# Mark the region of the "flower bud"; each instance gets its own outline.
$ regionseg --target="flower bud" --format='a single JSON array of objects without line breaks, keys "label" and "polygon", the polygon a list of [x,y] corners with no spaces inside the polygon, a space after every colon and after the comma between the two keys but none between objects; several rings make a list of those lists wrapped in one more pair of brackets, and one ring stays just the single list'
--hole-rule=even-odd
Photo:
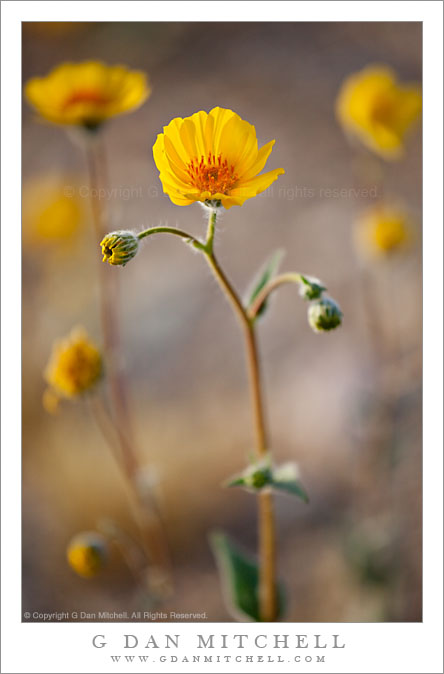
[{"label": "flower bud", "polygon": [[119,265],[124,266],[137,254],[139,245],[139,239],[133,232],[124,230],[108,233],[100,243],[103,255],[103,261],[113,265]]},{"label": "flower bud", "polygon": [[308,310],[308,321],[310,325],[315,332],[322,332],[331,330],[337,327],[341,324],[343,315],[337,303],[330,298],[324,297],[311,304]]},{"label": "flower bud", "polygon": [[89,578],[96,576],[103,568],[108,558],[108,545],[106,539],[98,533],[94,532],[82,532],[74,537],[70,542],[67,549],[67,559],[70,566],[80,577]]},{"label": "flower bud", "polygon": [[250,473],[245,476],[245,485],[256,489],[260,489],[272,483],[272,471],[268,465],[263,465],[259,467],[255,466]]},{"label": "flower bud", "polygon": [[301,297],[307,300],[312,300],[319,299],[322,295],[322,293],[327,289],[322,285],[320,280],[314,277],[301,275],[301,282],[299,290],[299,293]]},{"label": "flower bud", "polygon": [[269,456],[259,461],[249,465],[244,471],[231,477],[225,484],[230,487],[237,486],[250,490],[257,491],[271,485],[273,480],[273,474]]},{"label": "flower bud", "polygon": [[409,215],[399,206],[387,204],[380,204],[366,211],[360,216],[354,231],[355,244],[359,253],[365,258],[387,258],[397,253],[407,251],[414,238],[414,229]]}]

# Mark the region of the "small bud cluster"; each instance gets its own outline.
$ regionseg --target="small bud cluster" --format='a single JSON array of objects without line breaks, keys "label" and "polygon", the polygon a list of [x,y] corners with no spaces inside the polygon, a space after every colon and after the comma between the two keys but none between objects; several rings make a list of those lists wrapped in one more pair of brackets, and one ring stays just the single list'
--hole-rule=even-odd
[{"label": "small bud cluster", "polygon": [[270,454],[256,462],[251,464],[242,472],[233,476],[226,482],[226,486],[231,487],[240,487],[252,492],[258,492],[264,490],[271,490],[288,494],[295,496],[307,503],[309,499],[307,493],[304,488],[299,479],[299,472],[296,464],[290,462],[275,467],[271,462]]},{"label": "small bud cluster", "polygon": [[125,266],[137,254],[139,246],[139,239],[133,232],[122,230],[109,233],[103,239],[100,244],[103,256],[103,261],[113,265]]},{"label": "small bud cluster", "polygon": [[258,467],[254,467],[253,470],[245,475],[245,482],[246,486],[255,489],[261,489],[266,486],[271,484],[273,478],[271,468],[267,465],[263,465]]}]

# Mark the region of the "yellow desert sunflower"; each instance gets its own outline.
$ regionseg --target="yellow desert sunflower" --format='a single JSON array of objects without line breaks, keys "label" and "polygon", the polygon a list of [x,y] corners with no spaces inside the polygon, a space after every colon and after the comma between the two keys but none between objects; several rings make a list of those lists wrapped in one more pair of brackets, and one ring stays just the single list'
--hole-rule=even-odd
[{"label": "yellow desert sunflower", "polygon": [[421,116],[422,98],[419,86],[415,84],[402,85],[398,83],[394,72],[386,66],[375,65],[366,67],[361,71],[350,76],[343,83],[336,102],[336,115],[344,130],[356,136],[370,149],[386,159],[396,159],[402,156],[405,136],[409,129]]},{"label": "yellow desert sunflower", "polygon": [[375,257],[384,258],[407,249],[412,242],[414,232],[411,220],[405,211],[396,206],[385,204],[380,204],[362,213],[355,227],[355,242],[359,252],[365,257]]},{"label": "yellow desert sunflower", "polygon": [[234,205],[241,205],[248,199],[266,190],[285,171],[281,168],[259,175],[264,167],[273,147],[275,140],[271,141],[259,149],[254,126],[243,120],[231,110],[215,107],[209,113],[200,111],[185,119],[175,118],[164,128],[164,132],[158,135],[153,151],[154,159],[159,172],[164,192],[168,194],[174,204],[182,206],[197,202],[209,202],[213,205],[221,205],[227,209]]},{"label": "yellow desert sunflower", "polygon": [[83,328],[79,327],[73,329],[68,336],[55,342],[44,376],[49,386],[44,395],[43,402],[46,409],[51,412],[56,411],[59,399],[63,398],[72,399],[82,395],[93,388],[102,376],[103,370],[102,356],[99,350]]},{"label": "yellow desert sunflower", "polygon": [[129,112],[137,108],[148,98],[150,91],[145,73],[138,71],[132,71],[121,65],[110,66],[96,61],[88,61],[80,63],[63,63],[56,67],[46,77],[30,79],[25,86],[25,95],[29,102],[44,119],[57,124],[66,125],[78,125],[90,128],[95,128],[108,119],[117,115]]},{"label": "yellow desert sunflower", "polygon": [[29,246],[42,245],[55,245],[60,251],[65,243],[70,250],[74,236],[79,233],[87,217],[84,204],[78,193],[78,180],[75,176],[65,175],[47,174],[45,175],[31,178],[24,183],[22,194],[22,216],[23,242]]}]

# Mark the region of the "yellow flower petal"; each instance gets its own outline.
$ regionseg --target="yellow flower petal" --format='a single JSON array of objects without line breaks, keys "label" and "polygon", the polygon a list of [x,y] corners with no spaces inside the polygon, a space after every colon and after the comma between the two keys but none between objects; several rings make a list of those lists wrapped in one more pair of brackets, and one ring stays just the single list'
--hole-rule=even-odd
[{"label": "yellow flower petal", "polygon": [[256,195],[264,191],[281,175],[285,173],[284,169],[275,169],[271,171],[257,176],[245,182],[239,187],[231,191],[231,196],[238,196],[249,195],[244,198],[248,198]]},{"label": "yellow flower petal", "polygon": [[272,140],[261,148],[258,152],[255,162],[252,165],[242,176],[242,180],[246,181],[258,174],[264,167],[275,143],[275,140]]},{"label": "yellow flower petal", "polygon": [[214,119],[214,123],[212,144],[211,151],[216,155],[220,154],[220,149],[219,145],[222,132],[225,126],[228,122],[235,114],[234,112],[228,109],[224,109],[219,107],[215,107],[209,112],[210,116]]}]

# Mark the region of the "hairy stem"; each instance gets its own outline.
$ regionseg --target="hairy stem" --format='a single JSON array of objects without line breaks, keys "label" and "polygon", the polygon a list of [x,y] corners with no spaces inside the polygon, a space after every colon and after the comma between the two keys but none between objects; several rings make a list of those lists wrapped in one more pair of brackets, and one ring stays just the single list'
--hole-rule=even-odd
[{"label": "hairy stem", "polygon": [[188,233],[182,230],[176,228],[164,226],[160,226],[158,227],[153,227],[145,230],[137,234],[137,238],[140,240],[154,234],[165,233],[176,235],[192,243],[198,244],[200,246],[204,245]]},{"label": "hairy stem", "polygon": [[[207,261],[222,289],[231,303],[243,329],[245,340],[249,370],[251,394],[252,399],[257,452],[259,457],[263,457],[267,451],[267,439],[260,373],[260,366],[256,340],[255,327],[237,294],[221,268],[213,252],[214,227],[216,218],[216,211],[211,211],[209,218],[208,236],[204,252]],[[276,573],[276,552],[275,529],[272,492],[263,492],[258,493],[259,551],[259,613],[262,621],[274,621],[277,616]]]},{"label": "hairy stem", "polygon": [[[166,233],[178,236],[195,247],[203,253],[215,277],[231,304],[238,318],[244,333],[247,355],[252,402],[253,406],[257,456],[262,457],[268,452],[267,440],[260,374],[260,366],[257,347],[254,321],[243,305],[239,297],[220,266],[214,254],[214,238],[217,213],[216,209],[210,209],[206,241],[204,243],[183,230],[170,227],[153,227],[138,233],[138,238],[142,239],[155,234]],[[261,621],[274,621],[277,616],[276,571],[276,553],[275,530],[272,493],[264,491],[258,494],[259,546],[259,558],[260,562],[259,577],[259,606]]]},{"label": "hairy stem", "polygon": [[259,311],[272,292],[282,285],[290,283],[301,283],[301,274],[289,272],[275,277],[264,286],[248,309],[248,315],[251,321],[256,317]]}]

